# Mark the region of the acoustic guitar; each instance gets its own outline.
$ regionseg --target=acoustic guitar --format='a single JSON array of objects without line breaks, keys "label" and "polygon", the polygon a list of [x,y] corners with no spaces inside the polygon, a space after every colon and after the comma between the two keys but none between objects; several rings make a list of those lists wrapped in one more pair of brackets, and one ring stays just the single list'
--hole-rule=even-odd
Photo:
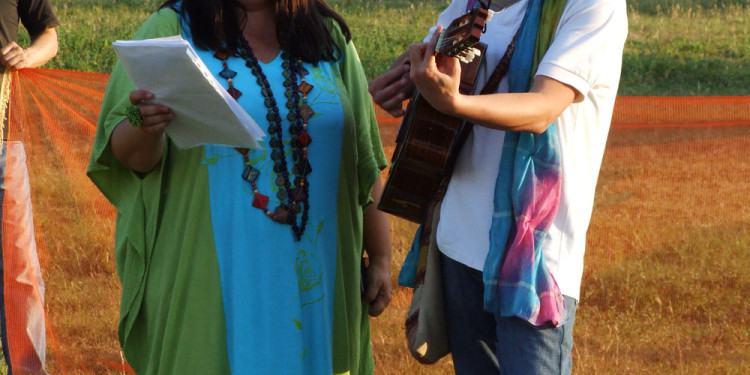
[{"label": "acoustic guitar", "polygon": [[[421,223],[425,220],[430,203],[439,200],[443,196],[459,151],[472,125],[461,119],[446,116],[435,109],[417,92],[408,105],[397,136],[389,174],[378,208],[383,211],[416,223]],[[453,21],[442,33],[436,47],[437,53],[452,57],[457,57],[461,60],[462,72],[460,92],[465,95],[472,91],[477,72],[486,46],[478,42],[484,29],[488,14],[487,9],[477,8]]]}]

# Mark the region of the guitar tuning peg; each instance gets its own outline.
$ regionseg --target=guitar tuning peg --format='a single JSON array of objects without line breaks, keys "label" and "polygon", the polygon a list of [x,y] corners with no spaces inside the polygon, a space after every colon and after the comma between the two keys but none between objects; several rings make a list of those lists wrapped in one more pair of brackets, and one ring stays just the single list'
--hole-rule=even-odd
[{"label": "guitar tuning peg", "polygon": [[472,47],[472,52],[474,56],[481,56],[482,53],[480,49],[474,47],[473,49]]},{"label": "guitar tuning peg", "polygon": [[464,56],[460,56],[459,59],[459,61],[466,64],[467,63],[471,61],[469,60],[465,57]]}]

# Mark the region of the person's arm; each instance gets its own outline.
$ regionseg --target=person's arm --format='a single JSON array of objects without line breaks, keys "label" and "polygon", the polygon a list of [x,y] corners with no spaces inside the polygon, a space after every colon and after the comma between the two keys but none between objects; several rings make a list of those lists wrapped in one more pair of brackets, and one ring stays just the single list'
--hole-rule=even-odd
[{"label": "person's arm", "polygon": [[40,33],[31,36],[31,45],[25,49],[19,46],[16,42],[12,42],[5,46],[0,52],[0,62],[12,69],[35,68],[45,64],[57,54],[58,48],[58,42],[56,28],[49,28]]},{"label": "person's arm", "polygon": [[413,95],[415,88],[409,76],[410,66],[409,55],[407,51],[394,60],[389,69],[384,73],[370,82],[368,89],[375,103],[395,117],[399,117],[403,115],[402,102]]},{"label": "person's arm", "polygon": [[391,262],[391,239],[389,221],[385,213],[376,208],[383,190],[383,186],[379,177],[373,185],[372,194],[374,201],[366,210],[364,216],[364,246],[369,259],[369,265],[365,276],[366,284],[364,299],[369,305],[369,315],[374,316],[380,315],[388,305],[392,297],[392,287],[390,274]]},{"label": "person's arm", "polygon": [[526,131],[538,134],[544,132],[547,128],[576,98],[577,92],[573,87],[546,76],[537,76],[529,92],[525,93],[502,93],[482,95],[462,95],[459,91],[461,69],[458,60],[454,58],[440,57],[426,51],[433,51],[441,28],[438,28],[429,43],[412,44],[409,51],[412,67],[410,76],[422,95],[431,105],[444,114],[465,119],[479,125],[495,129],[517,131]]},{"label": "person's arm", "polygon": [[152,93],[144,90],[135,90],[130,93],[129,99],[132,104],[137,106],[143,118],[143,124],[139,127],[133,127],[127,119],[120,122],[113,131],[110,140],[112,152],[115,158],[125,167],[141,173],[147,173],[157,166],[162,157],[166,140],[164,132],[174,115],[169,108],[163,105],[149,103],[154,97]]}]

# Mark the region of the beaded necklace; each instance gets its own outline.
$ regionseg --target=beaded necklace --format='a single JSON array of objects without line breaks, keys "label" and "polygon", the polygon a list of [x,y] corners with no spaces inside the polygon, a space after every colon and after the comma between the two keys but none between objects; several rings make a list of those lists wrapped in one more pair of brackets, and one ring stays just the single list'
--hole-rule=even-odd
[{"label": "beaded necklace", "polygon": [[[269,197],[259,192],[256,182],[261,172],[249,162],[248,148],[235,148],[243,157],[245,166],[241,178],[251,184],[254,195],[252,206],[261,210],[274,221],[291,226],[296,241],[300,241],[308,220],[309,206],[309,181],[306,176],[313,172],[307,156],[307,146],[313,141],[307,131],[308,119],[315,113],[307,102],[307,95],[314,87],[304,80],[309,73],[302,65],[301,59],[292,59],[285,50],[281,54],[285,89],[286,106],[289,110],[287,117],[290,132],[293,164],[291,172],[295,176],[291,179],[286,160],[286,153],[282,137],[283,131],[280,113],[267,78],[263,71],[248,42],[242,37],[239,54],[245,61],[260,86],[267,112],[269,143],[271,147],[271,158],[274,163],[273,171],[276,175],[275,183],[279,189],[276,195],[281,203],[272,211],[268,209]],[[215,57],[223,62],[223,70],[218,74],[228,81],[228,93],[236,100],[243,94],[233,86],[233,79],[237,73],[228,67],[227,60],[230,55],[229,51],[223,50],[215,53]],[[297,75],[302,82],[297,85]]]}]

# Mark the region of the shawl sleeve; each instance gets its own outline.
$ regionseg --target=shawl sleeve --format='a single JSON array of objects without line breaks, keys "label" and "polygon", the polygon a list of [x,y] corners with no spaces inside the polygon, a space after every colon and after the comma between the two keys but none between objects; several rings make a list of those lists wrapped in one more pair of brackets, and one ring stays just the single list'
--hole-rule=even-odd
[{"label": "shawl sleeve", "polygon": [[[108,199],[113,204],[119,209],[124,203],[130,201],[127,196],[132,194],[143,181],[137,174],[119,164],[111,151],[109,140],[116,125],[126,118],[126,109],[129,104],[128,94],[136,88],[118,61],[114,68],[107,87],[102,105],[87,173],[90,178]],[[175,12],[170,9],[163,9],[150,16],[134,37],[135,40],[180,35],[181,31],[180,23]]]},{"label": "shawl sleeve", "polygon": [[337,71],[337,82],[344,114],[344,123],[340,167],[337,215],[338,227],[337,265],[334,303],[333,372],[356,375],[373,373],[373,366],[368,309],[362,302],[359,284],[363,244],[363,211],[373,200],[371,194],[372,187],[380,172],[387,164],[382,148],[372,101],[367,90],[366,78],[353,44],[347,41],[336,22],[329,19],[329,30],[338,50],[336,55],[337,61],[332,65]]},{"label": "shawl sleeve", "polygon": [[367,89],[368,83],[355,47],[351,41],[347,41],[336,21],[330,20],[331,34],[341,53],[339,60],[339,66],[341,77],[348,94],[354,114],[358,182],[359,190],[358,195],[360,204],[366,206],[372,203],[371,189],[381,170],[387,167],[388,163],[384,154],[372,100]]},{"label": "shawl sleeve", "polygon": [[[129,105],[128,93],[136,88],[125,72],[120,63],[117,63],[110,78],[103,101],[87,173],[89,177],[107,198],[117,209],[115,244],[115,255],[117,271],[122,287],[119,329],[119,339],[122,346],[126,343],[139,311],[144,289],[147,264],[158,226],[163,171],[166,167],[166,156],[169,150],[169,142],[166,143],[162,162],[152,171],[143,176],[137,174],[121,165],[112,153],[109,140],[114,129],[126,116],[125,108]],[[144,39],[179,35],[182,29],[176,13],[170,9],[162,9],[150,17],[136,34],[133,39]]]}]

